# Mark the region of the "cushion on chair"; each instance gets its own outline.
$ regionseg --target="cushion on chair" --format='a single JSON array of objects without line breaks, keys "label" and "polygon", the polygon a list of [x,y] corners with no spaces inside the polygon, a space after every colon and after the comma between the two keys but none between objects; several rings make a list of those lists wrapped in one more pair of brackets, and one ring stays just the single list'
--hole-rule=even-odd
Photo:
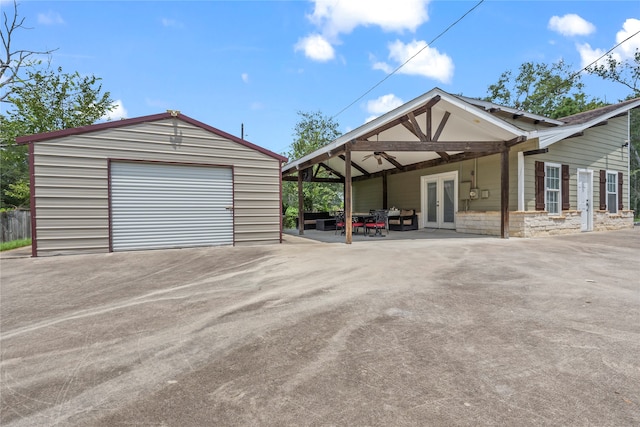
[{"label": "cushion on chair", "polygon": [[386,227],[384,226],[387,224],[383,223],[367,223],[366,222],[365,227],[372,228]]}]

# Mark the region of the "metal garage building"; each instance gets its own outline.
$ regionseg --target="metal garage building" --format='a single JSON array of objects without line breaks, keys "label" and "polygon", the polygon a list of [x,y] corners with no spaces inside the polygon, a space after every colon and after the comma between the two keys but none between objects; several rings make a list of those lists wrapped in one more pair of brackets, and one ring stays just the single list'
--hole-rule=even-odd
[{"label": "metal garage building", "polygon": [[28,144],[31,180],[32,256],[223,245],[278,243],[282,241],[281,214],[281,165],[286,158],[176,112],[160,114],[17,138],[18,144]]}]

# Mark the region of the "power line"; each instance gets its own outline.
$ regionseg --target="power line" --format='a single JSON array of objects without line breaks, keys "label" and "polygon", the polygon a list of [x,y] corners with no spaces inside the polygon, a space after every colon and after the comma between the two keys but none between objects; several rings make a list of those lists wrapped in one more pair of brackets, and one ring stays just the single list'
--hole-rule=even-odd
[{"label": "power line", "polygon": [[621,41],[611,48],[606,52],[596,59],[578,71],[575,72],[566,78],[566,79],[552,87],[549,92],[553,93],[557,89],[561,86],[568,82],[570,82],[574,79],[581,73],[608,55],[614,50],[632,38],[639,34],[640,34],[640,30]]},{"label": "power line", "polygon": [[605,53],[595,60],[570,76],[568,80],[573,80],[577,75],[584,71],[588,68],[596,63],[606,56],[610,54],[610,53],[621,45],[626,42],[640,33],[640,30],[635,33],[620,42],[610,49]]},{"label": "power line", "polygon": [[429,47],[442,36],[478,7],[485,1],[481,0],[479,2],[466,12],[463,15],[450,25],[416,53],[396,68],[377,83],[336,114],[331,117],[332,120],[351,107],[379,86],[417,56],[428,47]]}]

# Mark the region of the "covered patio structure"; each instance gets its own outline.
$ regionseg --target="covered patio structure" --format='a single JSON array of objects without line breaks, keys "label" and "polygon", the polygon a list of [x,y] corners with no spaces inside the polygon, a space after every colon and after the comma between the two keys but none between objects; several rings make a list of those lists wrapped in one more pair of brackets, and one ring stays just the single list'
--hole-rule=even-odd
[{"label": "covered patio structure", "polygon": [[[494,115],[495,111],[488,110],[467,98],[455,96],[436,88],[342,136],[320,149],[285,165],[282,170],[283,181],[297,181],[299,198],[299,225],[304,223],[304,215],[302,189],[306,182],[338,182],[344,184],[345,242],[351,244],[353,231],[351,226],[354,206],[353,186],[361,186],[362,200],[356,205],[361,209],[367,203],[364,199],[369,198],[370,207],[388,209],[390,196],[389,181],[392,176],[414,172],[421,173],[439,172],[455,169],[456,163],[491,156],[499,156],[499,187],[500,237],[509,238],[510,151],[513,146],[527,142],[526,131]],[[457,210],[458,188],[468,191],[473,188],[473,170],[468,184],[455,180],[455,210]],[[333,178],[319,178],[317,172],[321,168],[329,172]],[[432,218],[423,213],[419,227],[424,227]],[[520,112],[504,110],[503,114],[511,115],[515,120]],[[546,118],[528,115],[528,119],[542,121]],[[405,195],[407,200],[416,200],[417,195]],[[416,189],[420,178],[412,177]],[[373,181],[382,185],[367,186]],[[304,234],[304,227],[299,227],[299,233]],[[397,186],[398,194],[403,190]]]}]

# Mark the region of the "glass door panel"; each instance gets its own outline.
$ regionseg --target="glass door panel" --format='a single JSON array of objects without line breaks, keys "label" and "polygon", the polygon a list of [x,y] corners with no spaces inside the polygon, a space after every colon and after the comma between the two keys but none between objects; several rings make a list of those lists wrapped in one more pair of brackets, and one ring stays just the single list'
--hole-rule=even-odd
[{"label": "glass door panel", "polygon": [[455,180],[443,180],[443,213],[442,217],[444,223],[448,224],[453,224],[455,221]]},{"label": "glass door panel", "polygon": [[427,182],[427,223],[431,223],[436,226],[438,220],[437,217],[437,206],[438,208],[437,199],[437,181]]}]

